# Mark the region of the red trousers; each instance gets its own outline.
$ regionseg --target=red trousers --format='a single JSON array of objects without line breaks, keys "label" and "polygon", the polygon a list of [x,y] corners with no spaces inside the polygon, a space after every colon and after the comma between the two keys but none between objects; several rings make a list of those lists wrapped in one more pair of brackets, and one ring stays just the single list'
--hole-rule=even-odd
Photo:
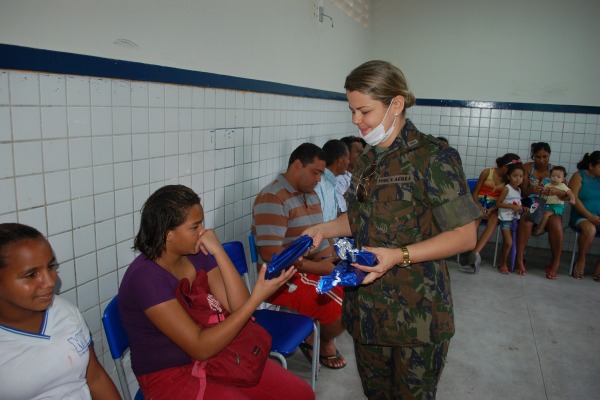
[{"label": "red trousers", "polygon": [[202,380],[192,374],[193,364],[172,368],[149,374],[138,376],[137,378],[145,400],[210,400],[214,399],[223,400],[315,400],[315,394],[307,382],[283,368],[277,363],[268,359],[263,373],[259,382],[256,386],[245,388],[246,387],[226,386],[207,378],[205,382],[204,394],[200,393]]}]

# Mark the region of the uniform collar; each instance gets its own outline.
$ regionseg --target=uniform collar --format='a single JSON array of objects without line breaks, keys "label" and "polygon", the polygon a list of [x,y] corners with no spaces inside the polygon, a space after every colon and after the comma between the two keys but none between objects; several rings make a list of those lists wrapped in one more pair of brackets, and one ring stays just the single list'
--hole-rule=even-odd
[{"label": "uniform collar", "polygon": [[[418,131],[410,119],[407,118],[403,127],[395,139],[383,154],[380,155],[379,160],[394,152],[401,151],[405,152],[413,149],[419,147],[420,143]],[[370,158],[374,157],[376,151],[373,146],[367,145],[363,154],[368,154]]]},{"label": "uniform collar", "polygon": [[18,335],[27,337],[43,339],[48,340],[51,338],[47,333],[49,311],[52,306],[45,310],[40,331],[39,333],[35,333],[14,328],[6,325],[0,324],[0,329],[10,333]]}]

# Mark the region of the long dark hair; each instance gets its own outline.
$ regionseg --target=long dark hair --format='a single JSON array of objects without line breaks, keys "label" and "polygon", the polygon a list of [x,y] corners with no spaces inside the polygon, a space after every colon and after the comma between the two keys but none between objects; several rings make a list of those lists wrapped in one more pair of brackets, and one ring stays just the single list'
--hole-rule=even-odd
[{"label": "long dark hair", "polygon": [[534,154],[542,150],[547,152],[551,155],[551,151],[549,143],[544,142],[537,142],[531,144],[530,157],[532,159],[534,158]]},{"label": "long dark hair", "polygon": [[155,191],[147,200],[141,210],[141,219],[139,231],[135,238],[133,248],[140,251],[152,260],[159,258],[166,247],[166,238],[168,231],[176,228],[182,224],[185,220],[191,207],[200,204],[200,197],[191,189],[182,185],[167,185]]},{"label": "long dark hair", "polygon": [[9,245],[23,240],[44,238],[44,236],[36,229],[30,226],[17,223],[2,223],[0,226],[0,269],[5,268],[6,266],[5,251]]},{"label": "long dark hair", "polygon": [[585,153],[581,161],[577,164],[577,169],[580,170],[587,170],[589,169],[589,165],[595,166],[599,164],[600,162],[600,151],[597,150],[590,153]]},{"label": "long dark hair", "polygon": [[500,168],[513,164],[521,163],[520,157],[516,154],[512,153],[507,153],[502,156],[497,158],[496,160],[496,164],[498,168]]}]

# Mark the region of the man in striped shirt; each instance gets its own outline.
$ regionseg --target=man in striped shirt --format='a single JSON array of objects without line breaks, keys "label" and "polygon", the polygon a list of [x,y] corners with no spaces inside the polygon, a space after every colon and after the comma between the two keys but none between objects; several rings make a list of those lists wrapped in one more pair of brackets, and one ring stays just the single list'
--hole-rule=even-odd
[{"label": "man in striped shirt", "polygon": [[[253,205],[253,228],[259,255],[263,261],[268,262],[275,253],[279,254],[288,245],[301,235],[304,230],[313,225],[324,222],[319,198],[314,189],[319,182],[325,169],[325,155],[322,149],[311,143],[304,143],[294,150],[290,156],[287,172],[278,175],[274,181],[261,190]],[[341,320],[341,309],[343,290],[338,286],[329,292],[321,295],[317,293],[316,286],[320,276],[329,274],[336,267],[333,263],[337,257],[330,242],[324,241],[314,254],[294,263],[299,272],[289,280],[293,286],[284,286],[269,299],[270,303],[287,307],[317,320],[321,323],[321,340],[320,361],[323,366],[335,369],[344,368],[346,361],[337,351],[334,340],[344,329]],[[311,335],[301,349],[305,355],[309,356],[313,339]]]}]

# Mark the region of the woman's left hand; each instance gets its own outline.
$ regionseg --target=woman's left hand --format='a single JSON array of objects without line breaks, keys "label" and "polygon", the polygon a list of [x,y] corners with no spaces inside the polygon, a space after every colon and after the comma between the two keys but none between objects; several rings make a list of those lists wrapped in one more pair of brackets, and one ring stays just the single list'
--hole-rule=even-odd
[{"label": "woman's left hand", "polygon": [[292,277],[298,270],[293,266],[284,270],[279,276],[269,280],[264,279],[267,268],[266,264],[263,264],[259,270],[258,277],[252,292],[252,296],[258,296],[262,303],[272,295]]},{"label": "woman's left hand", "polygon": [[379,263],[374,266],[365,266],[357,264],[351,264],[355,267],[367,273],[368,273],[362,283],[363,285],[371,283],[385,274],[403,259],[403,255],[400,249],[396,249],[377,247],[378,248],[368,247],[362,247],[363,250],[369,251],[375,254]]}]

